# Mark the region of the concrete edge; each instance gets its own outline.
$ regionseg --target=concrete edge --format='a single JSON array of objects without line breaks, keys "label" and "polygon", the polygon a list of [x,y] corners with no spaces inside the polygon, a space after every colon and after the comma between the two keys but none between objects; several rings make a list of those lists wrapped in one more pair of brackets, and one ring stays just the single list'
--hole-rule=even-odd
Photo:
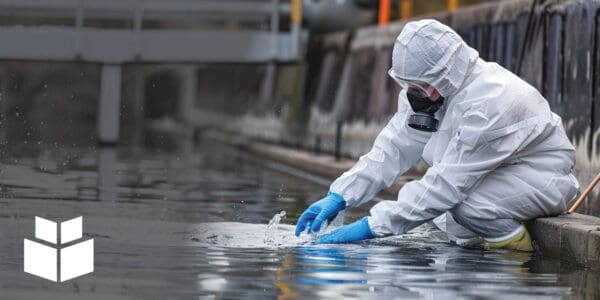
[{"label": "concrete edge", "polygon": [[[600,218],[591,216],[574,213],[552,217],[540,218],[527,222],[527,227],[532,237],[536,248],[542,255],[571,263],[581,267],[600,271]],[[282,163],[310,173],[331,179],[334,179],[354,165],[355,161],[350,159],[335,160],[334,156],[327,154],[316,154],[306,151],[270,144],[255,141],[237,136],[233,136],[221,133],[212,132],[203,136],[236,146],[241,149],[262,157]],[[384,192],[395,197],[401,187],[407,182],[418,178],[418,176],[401,176],[392,186],[384,190]]]},{"label": "concrete edge", "polygon": [[539,218],[528,222],[527,227],[538,250],[545,256],[558,259],[586,268],[592,269],[596,271],[600,271],[600,218],[576,213],[571,214],[566,214],[555,217]]}]

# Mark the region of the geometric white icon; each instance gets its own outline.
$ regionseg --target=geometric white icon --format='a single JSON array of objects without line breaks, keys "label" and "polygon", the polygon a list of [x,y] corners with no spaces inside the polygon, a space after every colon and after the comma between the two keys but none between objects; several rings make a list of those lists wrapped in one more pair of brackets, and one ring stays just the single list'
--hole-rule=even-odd
[{"label": "geometric white icon", "polygon": [[94,240],[90,239],[83,241],[70,243],[83,238],[83,225],[81,216],[61,223],[58,231],[58,223],[42,218],[35,216],[35,237],[39,242],[24,239],[24,271],[31,274],[56,282],[62,282],[90,273],[94,271]]}]

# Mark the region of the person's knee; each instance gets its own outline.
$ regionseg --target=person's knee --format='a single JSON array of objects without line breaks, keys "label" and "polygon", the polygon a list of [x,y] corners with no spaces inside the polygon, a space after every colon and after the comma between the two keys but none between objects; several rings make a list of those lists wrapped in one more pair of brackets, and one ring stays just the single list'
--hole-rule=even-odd
[{"label": "person's knee", "polygon": [[502,236],[513,231],[520,226],[519,222],[513,219],[485,216],[480,215],[474,210],[466,205],[462,204],[450,211],[452,216],[457,223],[469,230],[484,238],[492,238]]},{"label": "person's knee", "polygon": [[461,204],[450,210],[450,213],[454,219],[457,223],[468,228],[469,226],[477,217],[473,212],[467,205],[463,204]]}]

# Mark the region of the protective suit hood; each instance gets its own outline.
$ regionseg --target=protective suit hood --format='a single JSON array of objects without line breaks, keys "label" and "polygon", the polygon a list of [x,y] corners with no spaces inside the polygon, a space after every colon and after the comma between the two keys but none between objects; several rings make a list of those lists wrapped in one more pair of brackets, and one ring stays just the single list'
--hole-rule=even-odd
[{"label": "protective suit hood", "polygon": [[392,70],[402,79],[419,81],[427,83],[434,87],[444,97],[453,96],[461,87],[471,72],[479,56],[478,52],[467,45],[457,33],[447,26],[435,20],[425,19],[407,23],[394,43],[392,58]]}]

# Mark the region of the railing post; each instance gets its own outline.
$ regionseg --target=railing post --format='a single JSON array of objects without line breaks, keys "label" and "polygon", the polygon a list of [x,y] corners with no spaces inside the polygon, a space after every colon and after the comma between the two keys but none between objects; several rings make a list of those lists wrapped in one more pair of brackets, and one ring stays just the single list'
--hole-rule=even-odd
[{"label": "railing post", "polygon": [[343,122],[341,121],[337,121],[336,126],[335,146],[335,152],[334,150],[335,160],[339,161],[341,157],[341,150],[342,134],[342,130]]},{"label": "railing post", "polygon": [[271,59],[265,67],[265,75],[262,80],[259,98],[259,109],[266,107],[266,104],[270,102],[272,97],[276,78],[276,62],[279,56],[279,20],[280,0],[272,0],[272,7],[270,24],[272,49],[271,50]]}]

